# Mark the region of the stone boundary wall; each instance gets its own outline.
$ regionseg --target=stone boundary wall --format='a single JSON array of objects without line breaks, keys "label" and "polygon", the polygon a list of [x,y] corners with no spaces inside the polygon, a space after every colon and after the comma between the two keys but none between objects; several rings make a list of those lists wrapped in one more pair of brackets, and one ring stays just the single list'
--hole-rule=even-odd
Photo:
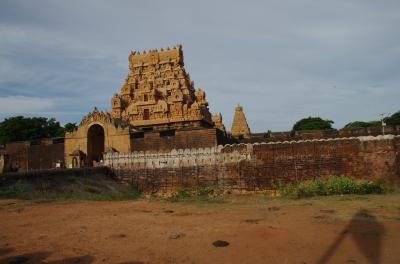
[{"label": "stone boundary wall", "polygon": [[399,183],[400,165],[400,136],[386,135],[375,137],[371,136],[310,140],[225,145],[214,148],[182,149],[165,152],[108,153],[105,157],[105,165],[110,167],[118,179],[145,191],[154,192],[180,187],[216,186],[222,188],[253,190],[272,189],[277,183],[285,183],[336,175],[345,175],[357,178],[372,180],[384,179],[387,183],[395,185]]},{"label": "stone boundary wall", "polygon": [[236,163],[242,160],[251,160],[252,148],[252,144],[241,144],[235,145],[235,149],[226,151],[231,145],[208,148],[190,149],[174,149],[169,152],[144,152],[120,153],[116,152],[112,153],[106,153],[104,157],[104,165],[113,168],[175,168],[195,166],[202,166],[213,165],[223,163]]}]

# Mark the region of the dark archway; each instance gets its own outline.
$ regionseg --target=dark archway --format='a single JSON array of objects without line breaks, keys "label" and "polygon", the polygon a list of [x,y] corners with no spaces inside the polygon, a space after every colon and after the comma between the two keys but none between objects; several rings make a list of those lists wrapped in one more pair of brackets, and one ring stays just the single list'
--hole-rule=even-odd
[{"label": "dark archway", "polygon": [[104,130],[102,126],[97,124],[94,124],[89,128],[87,136],[87,151],[88,165],[93,167],[94,161],[98,162],[103,159],[103,157],[105,141]]}]

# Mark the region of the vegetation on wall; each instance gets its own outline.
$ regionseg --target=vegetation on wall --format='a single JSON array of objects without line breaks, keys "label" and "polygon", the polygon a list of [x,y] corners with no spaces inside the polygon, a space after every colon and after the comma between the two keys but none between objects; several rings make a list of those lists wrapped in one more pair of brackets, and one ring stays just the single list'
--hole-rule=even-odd
[{"label": "vegetation on wall", "polygon": [[307,117],[309,118],[304,118],[296,122],[293,128],[294,131],[309,130],[317,130],[332,129],[332,124],[335,123],[331,120],[325,120],[319,117]]},{"label": "vegetation on wall", "polygon": [[0,122],[0,145],[3,145],[9,142],[30,140],[42,138],[63,137],[65,132],[74,130],[76,127],[76,123],[67,123],[63,128],[60,124],[55,118],[35,117],[31,117],[16,116],[14,117],[6,118],[4,121]]}]

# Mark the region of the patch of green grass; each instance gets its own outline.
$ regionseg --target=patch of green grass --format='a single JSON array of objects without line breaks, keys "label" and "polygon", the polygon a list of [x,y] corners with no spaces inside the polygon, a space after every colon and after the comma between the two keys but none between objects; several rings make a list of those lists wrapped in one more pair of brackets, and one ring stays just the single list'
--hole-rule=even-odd
[{"label": "patch of green grass", "polygon": [[380,194],[386,191],[382,184],[379,182],[368,181],[362,180],[355,180],[349,177],[341,176],[332,176],[327,179],[322,179],[312,180],[301,182],[297,184],[292,184],[282,185],[278,186],[279,189],[282,195],[291,197],[300,198],[316,196],[336,195],[347,194]]},{"label": "patch of green grass", "polygon": [[171,202],[180,202],[184,201],[190,197],[191,197],[191,195],[189,189],[185,188],[178,188],[176,192],[170,197],[167,199]]},{"label": "patch of green grass", "polygon": [[15,196],[23,196],[26,194],[34,191],[34,186],[26,181],[19,180],[9,185],[4,185],[0,186],[0,198],[15,198]]},{"label": "patch of green grass", "polygon": [[173,202],[187,202],[201,204],[201,203],[206,204],[221,204],[227,202],[221,198],[223,191],[217,188],[209,187],[202,187],[200,188],[191,189],[185,188],[178,188],[177,190],[171,197],[167,198],[168,201]]},{"label": "patch of green grass", "polygon": [[90,182],[85,179],[74,178],[69,178],[68,180],[59,183],[42,181],[38,183],[22,180],[17,181],[14,183],[0,186],[0,198],[9,198],[26,200],[30,200],[36,202],[67,201],[79,201],[83,200],[102,201],[132,200],[140,198],[141,194],[137,189],[116,183],[107,181],[95,182]]},{"label": "patch of green grass", "polygon": [[141,195],[140,192],[133,188],[129,188],[119,192],[106,192],[100,191],[96,189],[96,193],[91,190],[87,191],[85,188],[85,192],[55,192],[39,193],[35,193],[31,194],[30,199],[43,202],[48,201],[82,201],[86,200],[93,201],[111,201],[132,200],[139,199]]}]

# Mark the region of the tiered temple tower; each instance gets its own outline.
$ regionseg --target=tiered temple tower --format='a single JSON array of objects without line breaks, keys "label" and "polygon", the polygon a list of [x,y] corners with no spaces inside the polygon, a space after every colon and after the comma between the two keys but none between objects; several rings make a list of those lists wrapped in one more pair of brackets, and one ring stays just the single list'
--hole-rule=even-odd
[{"label": "tiered temple tower", "polygon": [[129,55],[129,72],[124,84],[120,89],[120,93],[113,96],[111,101],[112,107],[112,117],[116,119],[121,119],[128,122],[136,128],[146,130],[154,130],[177,129],[189,127],[217,127],[223,124],[213,123],[220,120],[219,116],[213,118],[209,111],[205,93],[202,89],[195,90],[194,84],[189,75],[184,68],[182,45],[178,45],[170,49],[166,49],[145,51],[141,53],[134,51]]},{"label": "tiered temple tower", "polygon": [[240,139],[241,138],[250,138],[250,131],[246,118],[244,114],[243,109],[239,104],[235,109],[235,113],[234,118],[232,124],[231,131],[230,131],[232,136]]}]

